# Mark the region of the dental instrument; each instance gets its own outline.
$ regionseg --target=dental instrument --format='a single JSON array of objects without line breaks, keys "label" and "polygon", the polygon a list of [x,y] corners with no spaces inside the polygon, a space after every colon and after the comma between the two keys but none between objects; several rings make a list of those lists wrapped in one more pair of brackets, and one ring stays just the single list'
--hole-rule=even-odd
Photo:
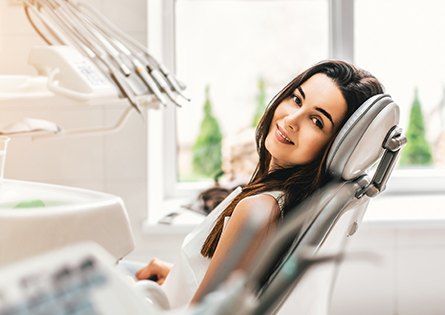
[{"label": "dental instrument", "polygon": [[162,93],[157,84],[160,84],[162,91],[166,93],[169,98],[178,106],[181,106],[176,100],[168,88],[162,85],[162,81],[157,80],[156,78],[152,78],[145,70],[140,60],[135,56],[132,53],[128,48],[115,38],[110,37],[104,29],[93,20],[87,16],[83,15],[67,1],[67,9],[68,8],[73,16],[77,18],[81,23],[83,22],[89,25],[91,31],[96,37],[100,41],[106,46],[113,50],[115,56],[119,55],[119,51],[132,63],[134,70],[150,90],[160,99],[162,104],[166,105],[166,102]]},{"label": "dental instrument", "polygon": [[[45,14],[52,18],[53,24],[58,26],[60,31],[61,31],[70,38],[70,43],[76,43],[75,46],[77,48],[91,59],[99,68],[105,70],[109,78],[114,82],[121,92],[128,100],[131,105],[141,114],[141,106],[138,100],[135,98],[136,94],[135,88],[130,85],[120,71],[119,72],[111,61],[109,56],[103,48],[98,45],[84,32],[81,32],[75,27],[79,25],[72,25],[66,21],[70,19],[65,16],[60,16],[60,12],[54,9],[50,3],[42,3],[42,0],[37,2],[42,6],[39,18],[46,20],[42,15]],[[25,2],[25,5],[30,5],[29,2]],[[122,67],[121,70],[124,71],[127,69]],[[51,78],[55,76],[53,72]]]},{"label": "dental instrument", "polygon": [[[71,38],[71,42],[75,43],[75,45],[95,62],[99,68],[104,68],[108,73],[111,79],[115,81],[123,94],[128,96],[131,103],[137,108],[139,108],[132,96],[136,92],[130,90],[130,89],[119,75],[117,71],[114,69],[114,65],[110,62],[109,57],[103,48],[96,44],[95,41],[88,38],[87,34],[80,32],[77,28],[81,26],[71,24],[66,22],[68,18],[64,16],[58,11],[54,9],[51,3],[47,3],[47,7],[42,7],[41,11],[51,17],[58,26],[63,31]],[[120,62],[118,65],[124,73],[124,75],[128,75],[128,71]],[[43,18],[41,14],[39,17]]]},{"label": "dental instrument", "polygon": [[[121,42],[124,42],[135,49],[134,53],[143,59],[146,66],[151,75],[158,78],[160,83],[164,81],[179,95],[188,101],[191,100],[181,93],[186,87],[182,82],[177,79],[174,75],[170,73],[164,65],[151,56],[146,47],[145,47],[123,32],[107,19],[106,17],[93,7],[87,3],[81,2],[83,3],[78,3],[78,10],[88,16],[88,12],[91,19],[93,19],[93,16],[100,21],[114,35],[113,38],[119,38]],[[73,3],[68,0],[69,5]]]},{"label": "dental instrument", "polygon": [[[55,97],[62,96],[81,104],[111,104],[124,98],[137,112],[142,113],[142,108],[151,108],[158,109],[161,103],[164,107],[170,102],[179,107],[183,106],[176,96],[191,101],[180,92],[186,87],[150,55],[145,47],[121,31],[96,10],[88,5],[62,0],[22,0],[24,11],[32,26],[49,46],[45,48],[37,47],[31,50],[28,62],[36,68],[40,76],[47,77],[47,88]],[[128,119],[130,111],[124,109],[114,125],[108,127],[49,130],[34,130],[11,134],[14,137],[30,136],[33,140],[58,137],[106,134],[118,131]],[[0,104],[3,99],[0,90]],[[63,97],[60,102],[66,102]]]},{"label": "dental instrument", "polygon": [[[51,0],[39,0],[31,1],[24,1],[24,5],[32,24],[40,35],[43,33],[32,20],[27,7],[34,5],[33,13],[39,10],[38,18],[42,20],[43,26],[51,28],[56,23],[59,31],[51,29],[49,33],[63,33],[63,36],[55,36],[59,39],[69,37],[69,42],[93,60],[100,60],[101,67],[107,69],[108,74],[117,85],[123,94],[129,98],[131,105],[140,110],[132,94],[138,94],[136,90],[142,84],[166,107],[166,101],[162,91],[176,106],[181,106],[174,96],[172,91],[185,98],[180,90],[184,88],[172,75],[168,73],[162,65],[157,62],[147,53],[145,48],[131,39],[120,31],[116,31],[115,27],[99,14],[90,7],[83,11],[79,5],[69,1]],[[123,77],[119,75],[112,64],[116,64]],[[93,12],[94,16],[84,11]],[[126,60],[132,65],[127,65]],[[125,78],[131,81],[127,83]]]},{"label": "dental instrument", "polygon": [[[141,112],[139,103],[135,98],[133,92],[111,63],[107,61],[104,51],[95,52],[93,51],[96,47],[89,48],[87,42],[76,33],[72,29],[69,25],[64,24],[54,13],[50,10],[46,13],[54,17],[54,21],[51,22],[44,18],[42,14],[35,7],[30,5],[28,2],[24,2],[25,9],[28,17],[29,13],[28,9],[31,8],[32,12],[41,20],[45,26],[50,28],[51,33],[57,34],[59,41],[63,38],[71,38],[67,41],[61,43],[64,44],[70,44],[86,54],[99,68],[104,68],[108,71],[104,72],[117,86],[123,95],[127,98],[129,102],[139,113]],[[56,84],[52,84],[58,72],[58,68],[54,68],[49,71],[44,71],[42,74],[49,76],[49,87],[51,91],[62,93],[78,100],[84,100],[88,99],[89,95],[80,95],[79,93],[67,90],[68,89],[58,88]],[[32,21],[31,25],[36,25]],[[46,37],[45,40],[50,41]]]},{"label": "dental instrument", "polygon": [[[105,103],[110,107],[121,108],[122,100],[118,96],[118,91],[97,68],[92,62],[72,47],[51,45],[53,46],[38,46],[31,49],[29,56],[28,63],[36,69],[39,75],[35,76],[8,75],[0,76],[0,105],[3,110],[13,109],[18,106],[31,109],[35,109],[44,106],[67,108],[83,106],[100,106]],[[4,119],[1,123],[3,131],[11,137],[29,137],[34,140],[59,138],[76,136],[77,137],[92,135],[104,135],[113,133],[121,130],[130,117],[132,107],[126,106],[114,123],[109,126],[64,129],[61,123],[49,122],[52,127],[47,124],[45,128],[24,127],[23,120],[33,116],[31,112],[21,119],[12,123],[10,119]],[[153,96],[148,99],[139,99],[145,108],[157,109],[160,105]],[[22,127],[15,130],[9,130],[13,125]],[[55,77],[55,74],[61,71],[64,75]]]}]

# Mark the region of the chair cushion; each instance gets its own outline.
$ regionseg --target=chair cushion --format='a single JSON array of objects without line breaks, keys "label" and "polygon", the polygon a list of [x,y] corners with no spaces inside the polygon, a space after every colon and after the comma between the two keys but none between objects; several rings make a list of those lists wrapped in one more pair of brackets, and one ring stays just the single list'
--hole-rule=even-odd
[{"label": "chair cushion", "polygon": [[340,177],[346,180],[354,179],[368,170],[380,157],[383,153],[383,143],[389,130],[398,124],[399,120],[399,107],[388,94],[379,94],[370,98],[361,105],[346,122],[336,137],[329,151],[326,166],[328,172],[335,177]]}]

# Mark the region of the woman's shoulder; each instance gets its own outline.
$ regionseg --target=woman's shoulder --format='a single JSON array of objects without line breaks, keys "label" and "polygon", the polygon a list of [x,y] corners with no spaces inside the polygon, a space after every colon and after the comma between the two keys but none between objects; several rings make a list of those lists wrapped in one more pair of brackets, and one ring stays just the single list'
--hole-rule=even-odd
[{"label": "woman's shoulder", "polygon": [[246,197],[241,200],[237,205],[234,210],[237,214],[243,216],[247,216],[254,212],[256,214],[262,213],[274,217],[279,216],[281,208],[276,198],[270,194],[262,193]]},{"label": "woman's shoulder", "polygon": [[275,199],[279,206],[281,210],[283,210],[284,204],[284,191],[279,190],[276,190],[272,191],[268,191],[261,193],[264,194],[271,196]]}]

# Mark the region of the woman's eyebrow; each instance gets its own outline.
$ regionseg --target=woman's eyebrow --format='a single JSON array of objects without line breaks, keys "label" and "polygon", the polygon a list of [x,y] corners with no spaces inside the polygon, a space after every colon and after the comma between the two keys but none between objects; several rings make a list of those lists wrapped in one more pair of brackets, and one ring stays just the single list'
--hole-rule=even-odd
[{"label": "woman's eyebrow", "polygon": [[[325,110],[321,108],[317,107],[315,107],[316,110],[320,112],[328,118],[331,122],[333,127],[335,127],[335,126],[332,119],[331,115]],[[305,94],[301,86],[298,86],[297,88],[301,95],[302,95],[303,99],[305,99]]]},{"label": "woman's eyebrow", "polygon": [[321,108],[317,107],[315,107],[315,109],[325,115],[331,122],[333,127],[335,127],[335,125],[334,124],[331,116],[328,112]]},{"label": "woman's eyebrow", "polygon": [[301,94],[303,98],[304,100],[305,98],[305,94],[302,88],[300,87],[302,86],[298,86],[297,88]]}]

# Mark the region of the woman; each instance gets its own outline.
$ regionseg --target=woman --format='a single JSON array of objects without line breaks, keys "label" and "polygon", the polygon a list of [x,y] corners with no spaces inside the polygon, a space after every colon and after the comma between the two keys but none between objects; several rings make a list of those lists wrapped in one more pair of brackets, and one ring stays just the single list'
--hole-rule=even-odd
[{"label": "woman", "polygon": [[218,270],[218,266],[236,241],[235,237],[242,227],[244,220],[252,213],[268,217],[264,227],[241,264],[241,269],[249,267],[252,257],[280,220],[285,220],[288,213],[303,200],[329,180],[329,174],[325,173],[325,164],[328,151],[336,135],[346,121],[361,104],[373,95],[383,93],[383,88],[377,79],[367,72],[343,61],[329,60],[318,63],[300,74],[284,87],[271,101],[257,128],[256,135],[256,142],[259,155],[259,162],[249,183],[233,192],[208,216],[204,222],[188,235],[183,242],[180,260],[174,265],[155,259],[135,274],[140,280],[155,276],[166,292],[172,308],[195,302],[210,279]]}]

